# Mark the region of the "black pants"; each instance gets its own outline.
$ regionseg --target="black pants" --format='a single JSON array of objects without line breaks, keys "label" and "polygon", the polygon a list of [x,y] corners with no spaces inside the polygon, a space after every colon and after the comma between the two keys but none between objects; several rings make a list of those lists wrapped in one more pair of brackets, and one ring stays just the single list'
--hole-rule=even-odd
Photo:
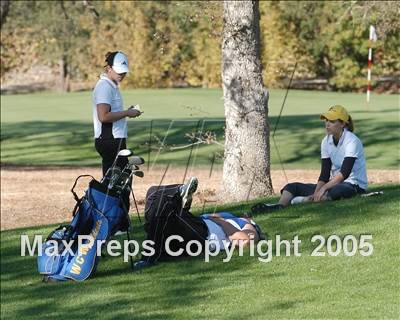
[{"label": "black pants", "polygon": [[[103,177],[107,171],[112,165],[116,157],[118,152],[122,149],[126,149],[126,138],[96,138],[95,141],[95,148],[102,158],[102,165]],[[116,165],[122,169],[123,169],[128,162],[127,157],[119,157],[117,161]]]},{"label": "black pants", "polygon": [[155,253],[151,256],[143,256],[142,259],[151,263],[160,260],[166,260],[172,257],[165,251],[165,242],[170,235],[177,235],[183,237],[183,243],[176,240],[170,241],[169,248],[176,253],[180,248],[184,250],[183,255],[188,255],[185,249],[187,243],[192,240],[196,240],[200,242],[204,249],[204,243],[208,235],[208,230],[207,226],[201,218],[194,216],[186,209],[181,209],[182,200],[179,193],[180,184],[175,185],[159,186],[154,186],[150,187],[146,195],[145,216],[145,230],[147,234],[147,240],[153,240]]},{"label": "black pants", "polygon": [[[336,200],[344,198],[349,198],[361,193],[365,193],[365,190],[356,185],[350,183],[344,182],[339,184],[338,184],[328,190],[327,195],[331,200]],[[301,196],[308,196],[313,195],[317,185],[315,184],[307,184],[295,182],[296,183],[291,183],[286,185],[281,191],[287,191],[291,193],[294,197]]]}]

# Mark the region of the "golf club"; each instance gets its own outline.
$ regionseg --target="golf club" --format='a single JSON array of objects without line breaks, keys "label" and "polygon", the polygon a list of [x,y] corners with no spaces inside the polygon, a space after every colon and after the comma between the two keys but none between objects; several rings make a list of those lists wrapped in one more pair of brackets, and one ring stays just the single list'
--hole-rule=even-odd
[{"label": "golf club", "polygon": [[143,164],[145,160],[141,157],[137,156],[132,156],[129,160],[128,162],[123,169],[115,179],[112,185],[111,184],[111,188],[115,187],[118,193],[120,193],[128,186],[129,186],[133,175],[137,176],[141,178],[145,175],[142,171],[138,171],[139,169],[139,165]]},{"label": "golf club", "polygon": [[121,169],[117,166],[113,166],[115,167],[111,169],[109,178],[109,182],[107,186],[108,189],[111,190],[117,182],[122,173]]},{"label": "golf club", "polygon": [[143,171],[134,170],[130,170],[129,169],[122,171],[122,172],[113,186],[116,189],[117,193],[121,193],[126,189],[130,189],[131,180],[133,175],[134,175],[143,179],[144,175]]},{"label": "golf club", "polygon": [[136,177],[143,178],[144,176],[144,172],[142,171],[133,171],[133,175],[138,176]]},{"label": "golf club", "polygon": [[119,157],[129,157],[133,155],[133,152],[129,149],[121,149],[117,154],[110,168],[109,168],[104,176],[100,182],[102,183],[107,181],[105,180],[110,177],[111,172],[115,166],[117,161]]},{"label": "golf club", "polygon": [[[116,181],[120,181],[124,172],[129,171],[129,173],[132,171],[138,170],[139,169],[138,165],[140,165],[144,163],[144,159],[138,156],[132,156],[127,163],[120,174],[116,179]],[[120,184],[119,182],[118,184]]]},{"label": "golf club", "polygon": [[144,175],[143,171],[133,171],[133,169],[127,178],[124,182],[121,187],[121,191],[125,189],[127,186],[127,184],[129,188],[129,185],[128,184],[132,177],[134,175],[138,177],[143,178],[144,176]]}]

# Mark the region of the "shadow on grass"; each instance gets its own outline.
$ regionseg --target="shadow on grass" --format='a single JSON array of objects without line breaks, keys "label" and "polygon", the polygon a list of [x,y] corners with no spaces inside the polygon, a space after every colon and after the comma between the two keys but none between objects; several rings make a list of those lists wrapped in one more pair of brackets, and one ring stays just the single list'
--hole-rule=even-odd
[{"label": "shadow on grass", "polygon": [[30,318],[53,319],[58,315],[68,315],[72,319],[92,318],[111,319],[132,319],[136,318],[145,319],[176,319],[180,307],[188,308],[209,297],[214,277],[219,274],[229,275],[248,268],[249,261],[241,260],[234,264],[203,263],[198,259],[182,259],[174,262],[160,263],[153,267],[140,271],[132,272],[128,264],[122,262],[120,258],[113,258],[109,257],[101,261],[99,271],[94,278],[82,283],[59,283],[45,284],[40,282],[40,276],[36,274],[35,258],[24,259],[17,257],[19,245],[11,246],[7,242],[2,249],[2,286],[1,291],[3,307],[7,310],[7,306],[14,305],[14,310],[8,314],[10,318]]},{"label": "shadow on grass", "polygon": [[[93,146],[93,128],[91,123],[69,122],[25,122],[23,123],[2,123],[2,133],[1,137],[2,147],[1,164],[64,165],[76,166],[87,165],[99,165],[99,158]],[[172,163],[185,165],[191,148],[172,150],[170,148],[190,145],[190,139],[187,135],[197,130],[204,132],[210,131],[215,134],[218,141],[223,144],[225,119],[218,119],[193,119],[172,121],[168,119],[152,121],[136,121],[129,124],[128,145],[138,154],[145,156],[149,153],[149,145],[151,141],[151,161],[157,156],[157,163],[162,164]],[[285,116],[281,118],[275,138],[281,153],[283,162],[287,164],[303,163],[314,163],[318,167],[320,151],[320,142],[325,134],[323,122],[313,115],[299,115],[297,116]],[[399,165],[399,160],[393,150],[400,139],[398,121],[383,121],[379,119],[363,119],[356,123],[356,132],[365,146],[368,155],[367,162],[384,163],[384,167],[395,167]],[[200,164],[210,164],[213,153],[223,153],[223,148],[215,144],[199,146],[199,151],[195,160]],[[274,163],[276,159],[275,151],[271,146],[271,153]],[[276,121],[276,117],[270,117],[271,129]],[[150,126],[152,133],[150,142]],[[384,160],[381,154],[385,154]]]},{"label": "shadow on grass", "polygon": [[388,113],[399,112],[399,109],[393,108],[394,109],[390,109],[374,110],[354,110],[350,113],[353,114],[367,114],[365,115],[374,114],[379,114]]},{"label": "shadow on grass", "polygon": [[[96,276],[82,283],[61,283],[45,284],[40,282],[41,277],[36,273],[36,257],[20,257],[19,235],[23,233],[31,236],[35,234],[46,234],[53,228],[48,226],[7,231],[1,233],[1,278],[2,318],[45,319],[53,319],[61,315],[67,315],[71,319],[93,318],[110,319],[167,319],[186,318],[186,311],[203,301],[206,306],[217,294],[220,287],[235,287],[238,280],[243,278],[257,262],[257,257],[239,257],[234,255],[231,263],[221,263],[223,255],[211,259],[210,263],[204,263],[201,258],[184,258],[176,261],[160,263],[150,268],[132,272],[129,263],[123,263],[121,257],[102,257]],[[300,205],[272,214],[260,214],[253,217],[265,231],[272,235],[281,234],[285,240],[296,234],[308,239],[314,233],[331,234],[338,230],[343,230],[346,226],[359,221],[367,220],[369,226],[380,225],[373,222],[394,212],[380,209],[398,205],[400,190],[398,185],[374,186],[370,191],[383,190],[385,195],[368,198],[359,198],[314,205]],[[279,310],[290,310],[305,301],[288,300],[269,304],[271,308]],[[285,271],[266,269],[261,276],[266,283],[275,278],[286,277]],[[229,210],[239,213],[250,208],[251,203],[218,207],[218,211]],[[135,231],[134,238],[140,242],[144,237],[144,232],[135,217],[133,221]],[[202,313],[190,313],[191,317],[202,318]],[[195,312],[201,312],[201,308],[194,308]],[[282,215],[290,218],[281,220]],[[362,233],[372,230],[358,230]]]},{"label": "shadow on grass", "polygon": [[259,214],[254,216],[255,221],[260,221],[261,224],[274,240],[276,234],[280,234],[283,239],[291,239],[297,234],[306,244],[304,248],[310,248],[310,240],[312,236],[316,234],[327,235],[336,234],[341,230],[351,229],[351,226],[363,221],[368,221],[368,227],[361,230],[358,229],[357,234],[372,234],[379,229],[379,225],[372,223],[385,218],[383,217],[393,214],[387,208],[398,209],[400,194],[400,185],[393,184],[381,186],[378,185],[368,188],[368,192],[383,191],[384,195],[363,198],[359,196],[354,198],[316,204],[302,204],[290,207],[281,211],[276,212],[269,214]]}]

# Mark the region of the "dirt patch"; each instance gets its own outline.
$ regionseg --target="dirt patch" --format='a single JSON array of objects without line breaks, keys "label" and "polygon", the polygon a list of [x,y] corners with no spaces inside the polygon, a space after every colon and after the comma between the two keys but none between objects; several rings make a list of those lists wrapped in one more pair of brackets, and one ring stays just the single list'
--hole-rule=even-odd
[{"label": "dirt patch", "polygon": [[[2,167],[1,172],[1,230],[63,222],[70,220],[75,203],[70,190],[77,176],[88,173],[98,179],[101,175],[101,170],[97,168],[54,168],[45,170],[31,167]],[[213,171],[211,176],[208,168],[203,169],[199,168],[187,172],[187,176],[197,176],[200,182],[198,190],[195,195],[193,205],[200,207],[206,201],[210,204],[218,204],[218,192],[222,175],[222,170]],[[157,167],[145,172],[145,177],[142,179],[136,178],[134,182],[134,189],[140,211],[143,211],[145,195],[147,190],[150,186],[159,184],[165,171],[165,167]],[[368,174],[370,183],[400,183],[399,170],[369,170]],[[288,181],[314,182],[319,174],[319,170],[286,170]],[[181,183],[184,175],[184,169],[170,167],[163,180],[163,184]],[[271,171],[276,194],[287,183],[282,171]],[[77,186],[78,195],[82,195],[87,186],[89,178],[83,178]],[[133,205],[130,212],[133,214]]]}]

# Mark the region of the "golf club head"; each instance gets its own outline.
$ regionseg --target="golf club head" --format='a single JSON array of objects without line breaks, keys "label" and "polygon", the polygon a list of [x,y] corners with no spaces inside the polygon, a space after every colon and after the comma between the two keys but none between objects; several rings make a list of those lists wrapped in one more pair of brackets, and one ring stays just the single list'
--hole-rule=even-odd
[{"label": "golf club head", "polygon": [[136,177],[143,178],[144,176],[144,172],[142,171],[133,171],[133,175],[138,176]]},{"label": "golf club head", "polygon": [[112,189],[117,181],[119,177],[121,174],[121,169],[119,167],[115,166],[110,171],[110,173],[108,177],[108,181],[109,181],[108,185],[108,189]]},{"label": "golf club head", "polygon": [[119,157],[120,156],[125,157],[129,157],[133,155],[133,152],[129,149],[122,149],[118,152],[117,156]]},{"label": "golf club head", "polygon": [[139,166],[135,165],[132,165],[131,169],[132,171],[136,171],[139,170]]},{"label": "golf club head", "polygon": [[136,166],[144,164],[144,162],[145,162],[143,158],[139,156],[133,156],[129,159],[129,163],[132,167],[134,165]]},{"label": "golf club head", "polygon": [[131,173],[127,171],[123,171],[118,178],[114,186],[117,192],[117,193],[121,193],[124,189],[125,187],[130,185],[131,183]]}]

